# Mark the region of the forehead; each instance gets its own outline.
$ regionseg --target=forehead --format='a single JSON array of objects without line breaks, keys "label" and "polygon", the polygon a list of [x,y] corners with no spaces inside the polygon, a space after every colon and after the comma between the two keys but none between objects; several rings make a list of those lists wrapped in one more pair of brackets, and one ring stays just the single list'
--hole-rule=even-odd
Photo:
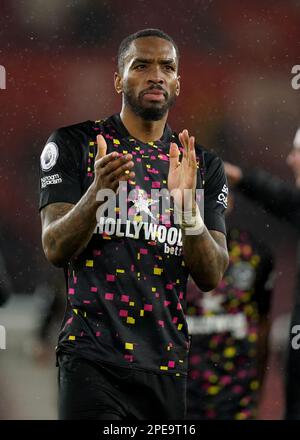
[{"label": "forehead", "polygon": [[172,43],[164,39],[157,37],[143,37],[135,40],[131,43],[126,54],[125,58],[125,62],[129,62],[136,58],[162,59],[174,59],[176,62],[176,51]]}]

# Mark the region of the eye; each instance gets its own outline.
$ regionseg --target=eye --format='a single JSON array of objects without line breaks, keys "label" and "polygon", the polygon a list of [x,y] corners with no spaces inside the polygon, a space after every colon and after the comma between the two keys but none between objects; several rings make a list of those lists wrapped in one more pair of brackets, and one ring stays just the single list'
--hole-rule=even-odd
[{"label": "eye", "polygon": [[146,64],[139,64],[135,66],[134,69],[137,70],[144,70],[145,67],[146,69]]},{"label": "eye", "polygon": [[175,71],[175,68],[171,65],[165,65],[165,69],[168,71]]}]

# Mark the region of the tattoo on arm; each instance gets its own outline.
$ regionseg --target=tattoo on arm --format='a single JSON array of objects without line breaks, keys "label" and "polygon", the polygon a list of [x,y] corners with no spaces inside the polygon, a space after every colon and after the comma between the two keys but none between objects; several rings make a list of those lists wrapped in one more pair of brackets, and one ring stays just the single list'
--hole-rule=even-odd
[{"label": "tattoo on arm", "polygon": [[84,249],[91,238],[97,223],[96,218],[96,211],[99,206],[94,195],[87,192],[76,205],[65,203],[56,203],[48,205],[41,211],[42,229],[42,238],[43,248],[46,256],[50,262],[57,266],[64,266],[73,257],[77,255]]},{"label": "tattoo on arm", "polygon": [[[53,254],[56,251],[57,243],[55,231],[53,231],[53,226],[57,220],[59,220],[65,216],[73,207],[74,205],[66,203],[55,203],[47,206],[41,211],[42,233],[42,241],[44,250],[48,247]],[[64,233],[63,229],[61,232]]]}]

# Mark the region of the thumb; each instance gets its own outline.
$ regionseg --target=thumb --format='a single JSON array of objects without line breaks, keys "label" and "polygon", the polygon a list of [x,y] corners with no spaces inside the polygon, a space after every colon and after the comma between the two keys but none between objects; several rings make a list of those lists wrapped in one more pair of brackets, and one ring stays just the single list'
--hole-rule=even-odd
[{"label": "thumb", "polygon": [[170,159],[170,171],[176,169],[180,163],[179,161],[179,157],[180,153],[177,144],[172,142],[170,145],[169,155]]},{"label": "thumb", "polygon": [[107,144],[103,136],[101,135],[97,135],[97,153],[95,158],[95,162],[96,161],[100,159],[106,155],[107,148]]}]

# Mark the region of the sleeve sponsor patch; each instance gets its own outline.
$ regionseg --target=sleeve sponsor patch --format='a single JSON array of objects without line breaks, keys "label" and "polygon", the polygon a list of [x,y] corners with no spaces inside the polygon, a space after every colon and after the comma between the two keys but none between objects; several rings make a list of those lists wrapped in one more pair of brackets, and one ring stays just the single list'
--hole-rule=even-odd
[{"label": "sleeve sponsor patch", "polygon": [[221,204],[226,210],[227,206],[228,188],[226,184],[224,184],[222,190],[223,191],[219,194],[217,199],[217,203]]},{"label": "sleeve sponsor patch", "polygon": [[59,154],[58,145],[54,142],[50,142],[45,145],[41,155],[40,160],[41,167],[43,171],[49,171],[53,168],[57,161]]},{"label": "sleeve sponsor patch", "polygon": [[55,175],[46,176],[41,178],[41,188],[44,188],[49,185],[53,185],[57,184],[62,183],[62,179],[59,174],[53,174]]}]

